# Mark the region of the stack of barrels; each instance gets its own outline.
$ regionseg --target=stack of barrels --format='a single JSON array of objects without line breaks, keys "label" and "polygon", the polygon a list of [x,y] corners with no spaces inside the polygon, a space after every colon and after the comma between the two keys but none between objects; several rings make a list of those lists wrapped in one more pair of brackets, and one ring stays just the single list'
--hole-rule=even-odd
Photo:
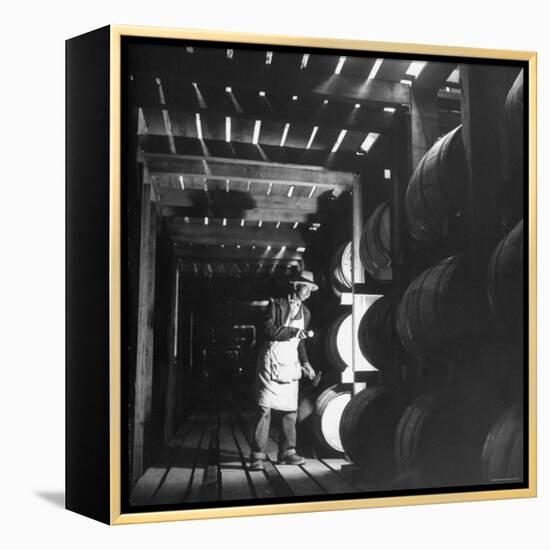
[{"label": "stack of barrels", "polygon": [[[523,218],[503,237],[494,250],[490,260],[488,272],[488,297],[494,325],[502,340],[508,342],[508,348],[503,352],[513,357],[512,361],[520,363],[523,357],[524,305],[529,302],[523,279],[524,267],[524,245]],[[517,387],[512,390],[513,400],[494,422],[486,439],[483,451],[483,474],[486,481],[494,483],[516,481],[524,478],[524,412],[521,380]],[[523,70],[517,77],[508,94],[506,102],[507,146],[516,168],[515,184],[520,187],[518,195],[523,193],[524,170],[525,162],[523,155]],[[511,375],[516,373],[507,371],[508,376],[515,380]]]},{"label": "stack of barrels", "polygon": [[469,485],[499,481],[520,481],[522,472],[517,463],[512,460],[506,466],[510,475],[504,475],[504,469],[496,463],[506,462],[506,449],[517,436],[517,431],[503,425],[510,421],[501,418],[506,407],[502,399],[489,388],[463,383],[459,383],[426,392],[415,398],[405,409],[397,425],[395,440],[395,454],[401,482],[409,485],[440,486]]},{"label": "stack of barrels", "polygon": [[[396,485],[409,487],[518,482],[524,477],[522,392],[504,389],[503,376],[498,370],[497,352],[484,357],[479,349],[511,342],[522,350],[524,293],[523,284],[523,220],[519,221],[491,250],[463,248],[464,239],[456,238],[456,233],[466,229],[456,221],[464,218],[469,178],[462,128],[459,126],[438,140],[417,164],[405,193],[404,210],[410,239],[422,257],[436,262],[411,270],[408,284],[399,292],[395,287],[371,305],[360,322],[358,335],[360,349],[366,359],[383,373],[397,370],[404,361],[407,368],[428,365],[436,376],[409,388],[401,381],[394,385],[369,387],[350,398],[343,410],[339,430],[340,441],[345,454],[363,470],[382,480],[392,475]],[[366,272],[377,281],[391,281],[392,261],[390,251],[390,204],[385,202],[378,205],[366,222],[360,244],[360,257]],[[523,87],[521,73],[510,89],[506,103],[506,117],[510,141],[522,134]],[[450,251],[445,257],[436,257],[441,250]]]}]

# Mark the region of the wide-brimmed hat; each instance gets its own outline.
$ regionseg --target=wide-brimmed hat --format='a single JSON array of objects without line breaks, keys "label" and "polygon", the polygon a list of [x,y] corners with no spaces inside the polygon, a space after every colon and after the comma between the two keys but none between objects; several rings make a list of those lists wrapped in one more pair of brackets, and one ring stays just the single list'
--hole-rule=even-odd
[{"label": "wide-brimmed hat", "polygon": [[310,287],[312,291],[316,291],[319,287],[314,281],[314,276],[312,272],[304,270],[300,274],[299,276],[295,277],[288,282],[291,284],[302,284],[306,285]]}]

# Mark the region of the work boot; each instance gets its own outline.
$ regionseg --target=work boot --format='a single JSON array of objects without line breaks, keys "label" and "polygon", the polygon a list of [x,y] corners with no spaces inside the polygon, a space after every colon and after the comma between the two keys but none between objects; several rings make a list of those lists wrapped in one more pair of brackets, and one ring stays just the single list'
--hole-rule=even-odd
[{"label": "work boot", "polygon": [[278,464],[283,465],[301,465],[305,463],[306,462],[304,458],[295,453],[289,455],[283,456],[279,456],[278,460]]}]

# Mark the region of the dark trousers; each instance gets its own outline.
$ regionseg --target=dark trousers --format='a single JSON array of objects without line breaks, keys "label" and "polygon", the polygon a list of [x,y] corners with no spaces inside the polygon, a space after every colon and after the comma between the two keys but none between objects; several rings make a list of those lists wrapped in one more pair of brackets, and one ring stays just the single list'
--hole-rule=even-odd
[{"label": "dark trousers", "polygon": [[[296,438],[296,427],[297,411],[282,411],[272,410],[276,415],[280,416],[279,439],[278,445],[279,449],[279,457],[289,456],[295,454]],[[266,407],[258,406],[256,420],[254,428],[252,446],[252,458],[265,459],[270,426],[272,409]]]}]

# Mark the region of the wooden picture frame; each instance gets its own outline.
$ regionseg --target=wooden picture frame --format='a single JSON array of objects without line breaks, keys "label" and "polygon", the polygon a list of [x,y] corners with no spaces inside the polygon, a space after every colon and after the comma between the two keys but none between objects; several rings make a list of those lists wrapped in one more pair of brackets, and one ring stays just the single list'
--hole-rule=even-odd
[{"label": "wooden picture frame", "polygon": [[[108,524],[117,524],[526,497],[536,496],[536,53],[526,52],[110,25],[67,41],[67,219],[66,508]],[[195,339],[192,316],[210,287],[194,282],[183,299],[181,288],[191,280],[223,280],[228,293],[258,272],[266,285],[294,278],[311,268],[329,306],[312,305],[313,317],[328,323],[312,337],[313,358],[336,354],[322,375],[338,384],[326,387],[324,407],[333,398],[340,446],[312,456],[309,464],[279,468],[271,455],[264,471],[251,475],[247,458],[251,444],[246,417],[222,416],[213,430],[208,418],[188,411],[206,371],[199,369],[190,340]],[[223,493],[232,474],[247,483],[249,497]],[[224,420],[236,454],[222,460]],[[345,322],[349,341],[348,360],[337,347]],[[308,414],[322,414],[317,392]],[[380,448],[372,455],[365,451],[369,436]],[[194,301],[188,317],[177,313]],[[234,246],[231,254],[211,249]],[[367,312],[378,324],[367,327]],[[173,448],[191,446],[191,455]],[[265,189],[250,192],[251,182]],[[253,337],[241,336],[251,349]],[[234,357],[244,362],[239,346]]]}]

